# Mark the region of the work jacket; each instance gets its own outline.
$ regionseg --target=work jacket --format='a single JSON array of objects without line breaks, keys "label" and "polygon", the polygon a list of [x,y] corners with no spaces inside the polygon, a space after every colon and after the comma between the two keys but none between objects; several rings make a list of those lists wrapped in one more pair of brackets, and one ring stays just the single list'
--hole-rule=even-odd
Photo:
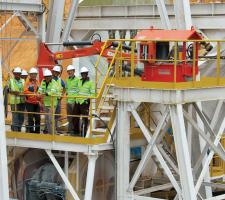
[{"label": "work jacket", "polygon": [[[94,83],[91,80],[87,79],[89,80],[84,80],[80,79],[78,83],[78,87],[79,91],[78,95],[81,96],[94,97],[95,95],[95,87]],[[81,104],[88,103],[88,98],[77,98],[77,103]]]},{"label": "work jacket", "polygon": [[[14,78],[13,78],[9,80],[9,91],[12,92],[16,92],[23,93],[24,87],[24,80],[20,78],[21,79],[17,80]],[[11,94],[10,95],[10,104],[17,104],[24,103],[24,96],[17,95]]]},{"label": "work jacket", "polygon": [[59,77],[53,77],[53,79],[57,82],[60,92],[60,94],[61,96],[65,87],[65,84],[63,80]]},{"label": "work jacket", "polygon": [[60,94],[60,90],[58,85],[56,81],[53,79],[47,84],[45,80],[42,81],[40,86],[38,90],[38,93],[45,95],[44,96],[43,100],[44,104],[44,106],[50,107],[53,103],[53,106],[56,106],[58,101],[57,98],[58,97],[53,97],[51,96],[56,96]]},{"label": "work jacket", "polygon": [[67,98],[67,103],[71,104],[76,102],[76,100],[77,99],[73,98],[74,97],[78,95],[79,89],[78,91],[78,86],[79,78],[78,78],[74,76],[74,77],[67,78],[66,81],[66,92],[67,96],[71,96],[73,97],[72,98]]},{"label": "work jacket", "polygon": [[[26,102],[29,103],[34,104],[38,104],[39,102],[39,100],[36,94],[38,91],[39,85],[40,85],[38,80],[34,80],[28,79],[25,83],[24,90],[24,94],[28,94],[25,99]],[[33,94],[35,95],[32,95]]]}]

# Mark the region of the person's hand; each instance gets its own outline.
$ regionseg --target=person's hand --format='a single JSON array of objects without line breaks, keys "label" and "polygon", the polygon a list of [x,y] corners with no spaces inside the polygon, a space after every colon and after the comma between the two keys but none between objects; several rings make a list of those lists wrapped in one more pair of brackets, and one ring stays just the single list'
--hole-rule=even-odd
[{"label": "person's hand", "polygon": [[34,92],[34,87],[33,86],[29,86],[28,89],[28,91],[33,92]]}]

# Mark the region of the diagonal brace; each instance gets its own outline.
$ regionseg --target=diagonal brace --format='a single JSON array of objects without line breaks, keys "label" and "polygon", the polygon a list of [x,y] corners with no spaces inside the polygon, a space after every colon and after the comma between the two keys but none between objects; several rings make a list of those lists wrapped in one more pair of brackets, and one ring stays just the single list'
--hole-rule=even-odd
[{"label": "diagonal brace", "polygon": [[163,115],[158,125],[157,126],[155,131],[148,145],[147,146],[146,150],[143,155],[141,160],[134,174],[129,186],[128,190],[131,191],[134,187],[138,179],[146,166],[147,162],[152,154],[153,148],[154,147],[159,136],[163,125],[169,113],[168,108],[165,113]]},{"label": "diagonal brace", "polygon": [[212,148],[225,162],[225,152],[220,149],[212,142],[210,138],[208,138],[204,132],[203,133],[202,129],[199,128],[197,124],[186,111],[183,111],[185,117],[192,125],[199,133],[204,140],[209,144],[210,148]]},{"label": "diagonal brace", "polygon": [[58,172],[63,180],[65,184],[70,192],[74,199],[75,200],[80,200],[80,199],[75,191],[73,187],[66,176],[59,164],[55,157],[52,153],[51,150],[45,150],[47,154],[51,160],[55,167]]},{"label": "diagonal brace", "polygon": [[[211,122],[210,125],[213,131],[213,128],[214,130],[216,123],[217,118],[218,120],[219,114],[219,113],[223,104],[223,100],[219,100],[215,110],[215,113],[214,114]],[[203,158],[204,158],[208,150],[208,145],[206,144],[198,160],[195,164],[195,165],[193,169],[194,172],[198,172],[197,171],[201,165],[202,163]]]},{"label": "diagonal brace", "polygon": [[[179,195],[181,194],[181,190],[179,185],[173,175],[169,167],[163,158],[163,157],[160,152],[158,148],[155,146],[153,149],[153,151],[160,163],[163,168],[169,179],[173,185],[173,186]],[[151,135],[150,135],[148,130],[141,119],[136,110],[130,105],[131,110],[130,111],[132,114],[134,118],[138,124],[143,133],[143,134],[148,142],[150,142],[151,139]]]}]

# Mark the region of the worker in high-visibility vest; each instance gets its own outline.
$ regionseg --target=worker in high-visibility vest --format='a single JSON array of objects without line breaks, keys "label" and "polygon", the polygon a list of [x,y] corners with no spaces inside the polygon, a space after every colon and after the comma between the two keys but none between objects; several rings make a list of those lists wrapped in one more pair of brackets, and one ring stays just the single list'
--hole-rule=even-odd
[{"label": "worker in high-visibility vest", "polygon": [[31,68],[29,71],[29,77],[27,81],[25,83],[24,90],[24,94],[28,94],[26,97],[25,102],[26,100],[26,109],[28,113],[28,124],[26,130],[27,132],[32,133],[40,133],[40,99],[37,95],[38,90],[39,86],[40,85],[38,80],[37,79],[38,72],[36,68]]},{"label": "worker in high-visibility vest", "polygon": [[44,72],[44,80],[42,80],[41,84],[37,92],[44,96],[43,100],[45,116],[45,125],[47,129],[48,130],[44,130],[44,133],[48,133],[53,134],[54,131],[55,133],[55,127],[52,126],[54,121],[53,121],[54,119],[52,115],[54,115],[56,106],[57,106],[58,100],[58,98],[53,96],[57,96],[58,95],[60,91],[57,82],[53,79],[52,74],[52,73],[50,70],[46,69]]},{"label": "worker in high-visibility vest", "polygon": [[9,87],[10,99],[10,103],[12,114],[12,121],[11,130],[21,132],[21,130],[24,120],[24,113],[23,113],[25,109],[24,97],[22,96],[24,88],[24,81],[25,80],[21,79],[21,73],[22,71],[20,67],[16,67],[13,71],[14,78],[11,78],[9,81]]},{"label": "worker in high-visibility vest", "polygon": [[[82,67],[80,72],[81,74],[81,78],[78,83],[79,92],[78,95],[81,96],[86,96],[88,97],[86,98],[77,98],[75,107],[74,112],[75,115],[84,115],[87,117],[83,117],[82,122],[82,124],[80,124],[80,122],[79,118],[75,118],[75,131],[81,133],[84,138],[86,135],[88,123],[89,110],[90,102],[90,98],[87,98],[90,97],[94,97],[95,95],[95,86],[88,76],[88,74],[89,70],[85,67]],[[81,131],[80,129],[81,126]]]},{"label": "worker in high-visibility vest", "polygon": [[[76,102],[76,98],[75,98],[78,94],[78,84],[79,78],[75,77],[75,67],[72,65],[68,65],[67,68],[68,77],[66,80],[66,95],[71,97],[67,98],[67,115],[74,115],[74,109]],[[67,118],[69,123],[68,128],[68,132],[69,134],[74,135],[76,134],[74,125],[75,117],[69,116]]]},{"label": "worker in high-visibility vest", "polygon": [[[59,95],[62,96],[64,94],[65,90],[65,82],[61,79],[60,75],[62,70],[61,66],[57,65],[55,67],[54,65],[52,72],[54,81],[55,80],[58,84],[58,88],[59,86],[60,91]],[[61,112],[61,101],[62,97],[58,97],[58,102],[56,107],[55,114],[60,114]],[[59,132],[58,127],[58,121],[60,117],[60,115],[55,115],[55,123],[56,131]]]}]

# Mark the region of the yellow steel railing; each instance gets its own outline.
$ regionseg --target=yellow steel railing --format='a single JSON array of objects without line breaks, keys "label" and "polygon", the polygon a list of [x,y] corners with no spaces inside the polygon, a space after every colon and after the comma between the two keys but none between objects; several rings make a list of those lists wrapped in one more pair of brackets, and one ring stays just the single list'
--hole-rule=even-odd
[{"label": "yellow steel railing", "polygon": [[[169,40],[171,41],[163,40],[145,40],[123,39],[111,39],[106,42],[113,42],[117,41],[119,44],[130,43],[131,50],[129,52],[129,56],[125,57],[122,54],[122,50],[120,50],[118,56],[115,61],[115,77],[112,82],[114,84],[121,87],[126,87],[162,89],[169,89],[173,90],[182,89],[182,90],[187,89],[201,88],[216,87],[225,86],[225,76],[222,76],[221,69],[222,71],[222,66],[221,59],[225,59],[225,56],[221,56],[221,44],[225,43],[225,40],[184,40],[186,41],[178,40]],[[154,81],[142,81],[141,77],[137,76],[134,72],[138,67],[138,63],[143,63],[148,62],[150,63],[155,62],[163,64],[173,64],[174,71],[173,74],[173,81],[164,83],[166,82]],[[134,51],[140,49],[135,49],[141,42],[146,44],[150,42],[168,42],[172,43],[169,48],[174,47],[173,58],[164,59],[148,58],[139,58],[138,53]],[[182,63],[189,63],[192,67],[192,76],[188,79],[182,82],[177,81],[177,74],[178,64]],[[202,42],[208,42],[215,45],[216,51],[215,56],[200,55],[197,57],[196,53],[200,51]],[[193,46],[193,56],[188,58],[180,58],[178,54],[178,45],[181,45],[181,42],[187,44],[185,45],[192,44]],[[197,69],[199,61],[203,62],[209,61],[214,59],[215,63],[213,64],[208,64],[211,66],[207,66],[207,69],[212,69],[212,75],[205,75],[199,74],[198,79],[195,72]],[[122,67],[124,62],[130,63],[130,72],[127,74],[123,72]]]},{"label": "yellow steel railing", "polygon": [[[93,117],[93,112],[99,113],[102,108],[108,92],[109,88],[106,88],[108,82],[108,78],[113,66],[118,53],[120,49],[120,43],[115,50],[115,52],[111,59],[110,63],[105,74],[100,71],[99,64],[102,54],[107,46],[107,42],[106,41],[103,47],[95,66],[96,72],[95,82],[96,88],[96,92],[95,96],[78,96],[80,95],[74,96],[66,96],[52,95],[51,100],[50,113],[42,112],[35,112],[19,111],[16,109],[10,113],[20,113],[24,115],[29,114],[51,116],[51,133],[48,135],[31,134],[27,133],[24,136],[24,133],[18,133],[8,132],[7,135],[9,137],[15,137],[21,138],[19,137],[30,139],[34,139],[34,138],[52,141],[60,140],[61,141],[89,144],[93,144],[104,143],[107,141],[109,132],[106,130],[105,137],[97,138],[93,137],[92,125]],[[57,137],[55,127],[55,116],[64,116],[69,117],[88,118],[89,122],[90,130],[90,134],[88,134],[88,138],[66,136],[67,138],[63,136]],[[90,99],[89,115],[68,115],[65,113],[56,114],[55,111],[56,106],[54,104],[54,98],[60,98],[65,99],[72,98],[79,99],[81,98]],[[33,94],[27,95],[20,94],[20,96],[36,96]],[[98,82],[101,83],[101,86],[98,90],[97,86]],[[112,126],[112,121],[111,119],[108,126]],[[93,104],[93,101],[96,101],[95,107]],[[112,116],[115,118],[115,112]],[[102,77],[103,81],[99,82]],[[110,78],[113,79],[114,75]]]}]

